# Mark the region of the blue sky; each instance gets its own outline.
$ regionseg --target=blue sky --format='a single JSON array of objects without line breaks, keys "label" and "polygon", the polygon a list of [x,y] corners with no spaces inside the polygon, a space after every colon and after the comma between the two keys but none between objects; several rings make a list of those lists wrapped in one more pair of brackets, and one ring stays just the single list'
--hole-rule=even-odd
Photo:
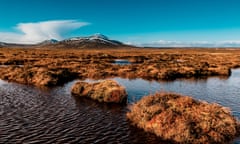
[{"label": "blue sky", "polygon": [[102,33],[112,39],[116,39],[128,43],[150,46],[229,46],[240,46],[240,0],[1,0],[0,9],[0,41],[24,43],[35,43],[49,38],[60,39],[77,36],[84,36],[91,35],[95,33]]}]

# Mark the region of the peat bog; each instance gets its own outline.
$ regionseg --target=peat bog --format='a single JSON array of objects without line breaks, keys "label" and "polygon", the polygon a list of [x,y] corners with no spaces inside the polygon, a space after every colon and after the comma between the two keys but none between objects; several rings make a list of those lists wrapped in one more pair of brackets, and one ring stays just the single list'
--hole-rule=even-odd
[{"label": "peat bog", "polygon": [[[128,81],[140,79],[143,81],[152,81],[156,83],[174,84],[182,79],[186,79],[194,81],[216,76],[223,79],[231,79],[232,69],[240,67],[240,50],[236,49],[151,49],[129,48],[107,49],[57,49],[53,48],[23,49],[17,48],[13,49],[5,48],[1,48],[0,53],[0,78],[5,81],[1,82],[1,129],[1,142],[50,142],[50,140],[61,142],[101,142],[118,141],[121,143],[125,143],[129,142],[134,143],[144,142],[151,143],[157,143],[162,140],[154,135],[146,133],[132,126],[125,116],[128,110],[126,106],[111,104],[101,104],[88,99],[71,96],[70,88],[73,84],[72,80],[76,79],[83,81],[87,79],[97,80],[110,79],[115,79],[126,88],[127,92],[134,91],[134,93],[128,95],[128,101],[137,102],[133,100],[135,96],[143,97],[144,95],[138,95],[143,91],[135,86],[130,87],[121,82],[121,79],[128,79]],[[183,87],[175,92],[188,91],[188,88]],[[228,89],[223,88],[218,91],[229,93]],[[233,107],[235,114],[239,114],[234,105]],[[230,105],[223,103],[223,105],[232,108],[231,103]],[[124,60],[118,64],[115,60]],[[205,100],[205,97],[196,98]],[[232,95],[237,94],[239,92],[233,92]],[[7,82],[15,82],[20,84],[9,83]],[[190,97],[195,93],[189,93]],[[193,87],[198,85],[192,84]],[[146,95],[150,95],[149,91]],[[162,89],[155,89],[160,91]],[[138,135],[142,136],[140,139]]]}]

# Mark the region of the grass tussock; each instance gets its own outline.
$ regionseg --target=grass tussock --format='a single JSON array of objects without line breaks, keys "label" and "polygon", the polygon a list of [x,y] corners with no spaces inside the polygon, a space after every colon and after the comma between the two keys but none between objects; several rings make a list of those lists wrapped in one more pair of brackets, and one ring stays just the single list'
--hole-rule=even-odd
[{"label": "grass tussock", "polygon": [[105,80],[101,82],[92,83],[82,82],[80,81],[73,85],[71,92],[73,95],[80,96],[88,97],[92,99],[96,100],[100,102],[115,103],[121,103],[126,102],[127,94],[125,88],[117,83],[116,81],[112,80]]},{"label": "grass tussock", "polygon": [[217,104],[212,104],[205,102],[195,100],[190,97],[186,96],[182,96],[177,94],[165,93],[156,93],[156,94],[144,97],[138,102],[130,107],[130,112],[127,113],[127,118],[132,121],[133,124],[140,128],[144,129],[145,131],[153,133],[162,138],[166,140],[172,140],[179,143],[223,143],[228,142],[239,134],[239,128],[240,124],[231,114],[230,110]]},{"label": "grass tussock", "polygon": [[2,70],[3,78],[3,79],[11,81],[16,81],[20,83],[26,84],[30,84],[38,86],[51,86],[60,85],[75,78],[76,78],[77,74],[68,70],[69,69],[60,68],[56,69],[52,68],[40,67],[26,67],[12,66],[10,67],[6,67],[3,72]]},{"label": "grass tussock", "polygon": [[[72,79],[72,76],[81,79],[91,78],[92,79],[103,79],[111,77],[134,78],[142,78],[148,80],[174,80],[178,78],[195,78],[213,76],[221,76],[228,77],[231,73],[231,68],[236,68],[240,67],[240,49],[179,49],[175,48],[171,49],[157,49],[127,48],[101,49],[95,48],[87,49],[79,49],[45,47],[41,48],[32,48],[24,49],[16,48],[12,49],[8,48],[0,48],[0,78],[5,80],[18,82],[25,84],[30,84],[38,86],[44,85],[49,86],[65,83]],[[116,65],[114,61],[118,59],[123,59],[128,61],[132,64],[122,65]],[[44,69],[44,72],[36,70],[38,69]],[[42,79],[38,79],[39,74]],[[67,70],[70,74],[66,74]]]}]

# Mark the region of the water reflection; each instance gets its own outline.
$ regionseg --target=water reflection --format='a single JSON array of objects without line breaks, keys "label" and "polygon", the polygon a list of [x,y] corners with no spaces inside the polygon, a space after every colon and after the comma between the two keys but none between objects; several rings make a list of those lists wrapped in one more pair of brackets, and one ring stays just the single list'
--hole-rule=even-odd
[{"label": "water reflection", "polygon": [[142,96],[157,92],[157,91],[164,92],[172,92],[179,93],[184,95],[188,95],[200,100],[204,100],[210,102],[214,102],[230,108],[232,109],[234,115],[240,118],[240,97],[239,99],[240,93],[240,70],[238,69],[232,71],[232,76],[227,79],[223,79],[216,77],[200,80],[202,79],[196,80],[186,80],[182,79],[168,82],[146,81],[142,79],[128,80],[119,78],[115,78],[119,83],[125,86],[129,95],[128,100],[131,103],[139,100]]},{"label": "water reflection", "polygon": [[67,84],[62,87],[58,87],[51,89],[39,89],[23,85],[1,81],[2,85],[0,87],[0,143],[139,143],[143,142],[153,144],[162,141],[153,134],[148,134],[130,125],[125,116],[127,110],[127,106],[121,106],[114,104],[102,104],[88,99],[72,97],[70,93],[69,88],[75,81]]},{"label": "water reflection", "polygon": [[[12,83],[8,83],[0,80],[0,143],[132,143],[147,143],[151,144],[160,143],[169,143],[162,141],[153,134],[149,134],[130,125],[125,116],[128,107],[114,104],[103,104],[84,98],[72,97],[70,93],[70,88],[77,80],[68,83],[63,86],[47,89],[39,89],[34,87]],[[170,91],[192,96],[197,99],[204,100],[211,102],[216,102],[220,104],[231,108],[235,116],[240,118],[240,89],[240,70],[233,70],[232,76],[227,79],[221,79],[216,77],[203,80],[179,80],[168,82],[147,81],[142,79],[131,80],[119,78],[113,78],[121,84],[125,86],[129,95],[128,100],[129,103],[135,102],[145,95],[151,94],[157,91]],[[233,143],[240,143],[240,138],[237,138]]]},{"label": "water reflection", "polygon": [[116,59],[114,62],[114,64],[121,65],[128,65],[132,63],[128,61],[130,60],[124,59]]}]

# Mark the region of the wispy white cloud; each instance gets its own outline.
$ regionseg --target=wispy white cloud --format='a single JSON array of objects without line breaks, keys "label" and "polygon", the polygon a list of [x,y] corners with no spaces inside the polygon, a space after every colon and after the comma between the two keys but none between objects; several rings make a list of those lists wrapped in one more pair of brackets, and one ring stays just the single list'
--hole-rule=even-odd
[{"label": "wispy white cloud", "polygon": [[174,41],[162,40],[158,40],[160,41],[155,41],[147,43],[135,43],[135,45],[143,46],[148,47],[240,47],[240,40],[234,40],[218,41],[187,41]]},{"label": "wispy white cloud", "polygon": [[15,28],[20,32],[0,32],[0,41],[12,43],[30,43],[28,44],[41,42],[45,40],[52,39],[62,40],[66,34],[72,31],[84,26],[89,25],[89,23],[85,22],[80,22],[76,20],[53,20],[51,21],[46,21],[31,23],[19,23]]}]

